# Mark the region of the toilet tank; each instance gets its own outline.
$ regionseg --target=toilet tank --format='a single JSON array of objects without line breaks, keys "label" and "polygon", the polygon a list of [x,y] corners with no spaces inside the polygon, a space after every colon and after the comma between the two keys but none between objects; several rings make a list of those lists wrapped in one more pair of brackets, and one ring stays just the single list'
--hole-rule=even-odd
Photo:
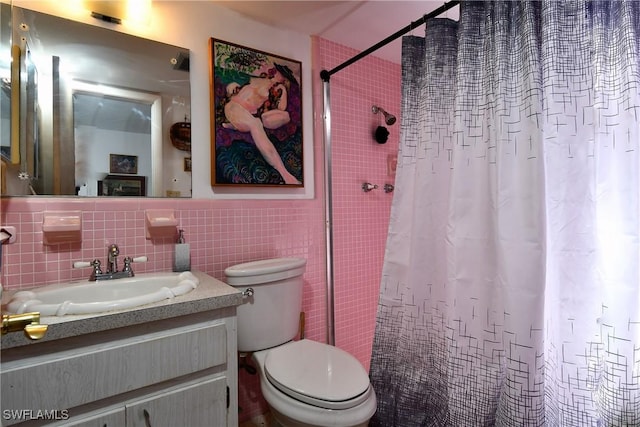
[{"label": "toilet tank", "polygon": [[229,267],[225,270],[226,282],[241,291],[252,288],[253,295],[245,298],[243,304],[237,308],[238,352],[252,352],[277,346],[293,339],[298,334],[300,314],[302,307],[303,276],[306,265],[306,259],[300,258],[278,258],[257,261],[240,264]]}]

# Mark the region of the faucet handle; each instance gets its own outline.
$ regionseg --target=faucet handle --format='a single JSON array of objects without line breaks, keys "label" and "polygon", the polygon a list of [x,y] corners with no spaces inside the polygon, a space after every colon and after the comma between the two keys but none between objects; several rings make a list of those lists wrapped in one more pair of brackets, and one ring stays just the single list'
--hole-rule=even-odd
[{"label": "faucet handle", "polygon": [[89,281],[96,281],[98,276],[102,275],[101,264],[101,263],[98,259],[94,259],[90,264],[93,268],[93,270],[89,278]]},{"label": "faucet handle", "polygon": [[131,263],[135,261],[130,257],[125,257],[123,261],[124,265],[121,273],[122,273],[127,277],[134,277],[135,275],[133,270],[131,267]]},{"label": "faucet handle", "polygon": [[102,274],[101,265],[101,264],[100,260],[96,259],[94,259],[91,263],[92,268],[93,266],[93,272],[95,275]]},{"label": "faucet handle", "polygon": [[86,261],[75,261],[73,264],[73,268],[85,268],[90,267],[93,265],[92,262]]}]

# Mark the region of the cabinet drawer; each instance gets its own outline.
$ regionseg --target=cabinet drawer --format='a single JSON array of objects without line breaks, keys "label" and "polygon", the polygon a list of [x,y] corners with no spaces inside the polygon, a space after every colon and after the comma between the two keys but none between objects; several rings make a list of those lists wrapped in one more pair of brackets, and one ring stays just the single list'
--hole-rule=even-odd
[{"label": "cabinet drawer", "polygon": [[118,408],[112,410],[75,420],[70,419],[68,422],[58,425],[58,427],[121,427],[126,425],[125,414],[125,408]]},{"label": "cabinet drawer", "polygon": [[77,350],[67,349],[51,354],[10,361],[1,365],[2,409],[62,410],[70,408],[220,365],[226,362],[227,349],[226,326],[222,323],[205,322],[137,336],[90,345]]},{"label": "cabinet drawer", "polygon": [[126,405],[126,413],[127,427],[171,427],[182,426],[217,427],[227,425],[226,418],[226,391],[227,383],[225,377],[217,377],[186,386],[167,391],[161,394]]}]

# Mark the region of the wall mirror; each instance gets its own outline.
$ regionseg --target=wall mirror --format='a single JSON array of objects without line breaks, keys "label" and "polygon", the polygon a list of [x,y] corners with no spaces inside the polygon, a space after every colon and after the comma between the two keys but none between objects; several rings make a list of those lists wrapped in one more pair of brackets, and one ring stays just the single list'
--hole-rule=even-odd
[{"label": "wall mirror", "polygon": [[[191,164],[189,50],[112,30],[73,21],[12,5],[10,14],[12,32],[10,46],[0,45],[4,52],[13,51],[19,63],[9,82],[1,76],[0,104],[3,174],[3,195],[120,196],[131,195],[153,197],[191,197],[191,170],[184,165]],[[143,191],[98,191],[106,176],[122,178],[122,182],[141,182]],[[18,143],[19,155],[12,157],[13,150],[6,140]],[[19,89],[19,106],[14,106],[12,95]],[[12,67],[8,70],[0,63],[0,72],[9,73]]]}]

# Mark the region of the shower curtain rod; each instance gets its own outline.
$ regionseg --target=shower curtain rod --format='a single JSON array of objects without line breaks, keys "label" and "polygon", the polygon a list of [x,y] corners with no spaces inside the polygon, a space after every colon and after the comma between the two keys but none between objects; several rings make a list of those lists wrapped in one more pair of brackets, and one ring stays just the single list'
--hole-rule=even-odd
[{"label": "shower curtain rod", "polygon": [[323,81],[329,81],[331,76],[344,68],[367,56],[378,49],[393,41],[423,24],[429,19],[436,17],[459,4],[461,0],[451,0],[440,7],[425,15],[419,19],[410,23],[409,25],[405,27],[357,55],[328,71],[323,69],[319,74]]}]

